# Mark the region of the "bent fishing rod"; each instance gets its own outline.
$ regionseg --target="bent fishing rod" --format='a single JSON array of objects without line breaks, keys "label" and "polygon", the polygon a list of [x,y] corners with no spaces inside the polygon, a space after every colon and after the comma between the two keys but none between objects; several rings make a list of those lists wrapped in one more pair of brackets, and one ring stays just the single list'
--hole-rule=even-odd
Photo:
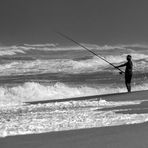
[{"label": "bent fishing rod", "polygon": [[123,71],[119,68],[114,65],[101,56],[96,54],[96,53],[92,51],[80,43],[76,41],[64,34],[60,32],[56,32],[56,33],[65,38],[68,40],[69,40],[73,42],[81,47],[85,49],[89,52],[93,54],[99,58],[106,62],[112,66],[116,69],[118,69],[120,71],[120,75],[121,74],[126,72]]}]

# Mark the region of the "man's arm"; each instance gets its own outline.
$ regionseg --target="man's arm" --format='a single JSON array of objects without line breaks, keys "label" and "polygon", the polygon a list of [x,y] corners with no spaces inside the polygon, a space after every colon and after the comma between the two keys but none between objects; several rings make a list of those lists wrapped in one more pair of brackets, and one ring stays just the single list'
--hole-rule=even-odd
[{"label": "man's arm", "polygon": [[125,64],[122,64],[118,66],[116,66],[117,68],[126,66],[127,63],[123,63]]}]

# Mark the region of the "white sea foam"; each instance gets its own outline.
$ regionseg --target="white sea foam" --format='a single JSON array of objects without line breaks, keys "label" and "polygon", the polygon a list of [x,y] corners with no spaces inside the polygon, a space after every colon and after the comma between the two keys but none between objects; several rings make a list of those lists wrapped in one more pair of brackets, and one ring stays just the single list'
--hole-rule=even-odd
[{"label": "white sea foam", "polygon": [[[99,110],[103,108],[108,108],[118,106],[139,104],[145,100],[127,101],[119,101],[117,102],[104,100],[100,98],[95,98],[92,100],[74,101],[60,102],[41,104],[32,105],[24,104],[24,102],[43,100],[50,100],[67,98],[91,95],[105,94],[119,92],[124,92],[126,88],[100,87],[94,88],[85,86],[71,87],[65,84],[61,83],[51,84],[47,86],[37,83],[29,82],[22,85],[9,88],[5,87],[0,87],[0,114],[2,118],[0,118],[0,137],[4,137],[12,135],[33,134],[48,132],[57,131],[85,128],[99,127],[120,125],[127,124],[131,124],[140,123],[148,121],[148,114],[118,114],[114,111],[116,110],[104,111]],[[148,84],[141,85],[133,86],[133,90],[143,90],[148,88]]]},{"label": "white sea foam", "polygon": [[56,44],[51,44],[53,43],[48,44],[50,43],[47,43],[43,44],[24,44],[25,47],[56,47],[58,45]]},{"label": "white sea foam", "polygon": [[[109,126],[113,126],[127,124],[133,124],[147,122],[148,120],[148,114],[117,114],[114,110],[106,111],[97,110],[95,109],[100,109],[96,102],[81,101],[81,102],[85,102],[84,106],[73,106],[66,108],[64,108],[68,106],[65,102],[65,107],[62,108],[63,104],[62,103],[46,104],[30,106],[25,106],[22,108],[16,108],[12,110],[3,110],[3,114],[0,114],[4,117],[0,119],[0,137],[4,137],[12,135],[33,134],[49,132],[56,131],[71,130],[85,128],[100,127]],[[122,102],[118,102],[118,104],[108,102],[108,105],[104,104],[104,106],[108,107],[113,106],[128,105],[131,103],[125,102],[125,104]],[[61,108],[56,108],[56,110],[51,110],[51,108],[57,106],[57,105]],[[139,104],[134,102],[133,102],[130,104]],[[88,104],[89,108],[87,106]]]},{"label": "white sea foam", "polygon": [[[73,87],[69,87],[69,86],[62,83],[50,84],[49,86],[45,86],[38,83],[30,82],[29,82],[22,85],[9,88],[5,87],[0,87],[0,105],[3,106],[10,106],[14,105],[21,104],[24,102],[34,101],[45,100],[63,99],[67,98],[87,96],[104,94],[115,93],[125,92],[126,91],[125,87],[123,88],[116,87],[116,88],[105,86],[107,87],[99,87],[95,88],[86,86]],[[132,90],[134,91],[141,90],[147,90],[148,86],[147,82],[146,84],[134,86]]]}]

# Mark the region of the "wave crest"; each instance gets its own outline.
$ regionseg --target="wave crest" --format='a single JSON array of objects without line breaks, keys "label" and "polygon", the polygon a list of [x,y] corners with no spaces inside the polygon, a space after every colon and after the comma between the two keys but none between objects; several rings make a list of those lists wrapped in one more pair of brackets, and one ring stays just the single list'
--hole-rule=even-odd
[{"label": "wave crest", "polygon": [[[10,63],[2,64],[0,66],[0,75],[8,75],[17,74],[15,75],[23,74],[28,73],[26,74],[33,73],[57,73],[61,72],[68,73],[86,73],[100,71],[109,70],[113,67],[109,65],[109,64],[101,59],[97,58],[98,57],[94,57],[90,59],[80,60],[79,61],[70,59],[59,59],[45,60],[37,59],[39,60],[14,61]],[[148,68],[147,63],[148,55],[140,54],[134,54],[136,53],[132,54],[132,55],[134,62],[134,70],[137,71],[143,71],[145,72]],[[126,54],[124,54],[120,56],[115,56],[109,55],[104,58],[111,63],[116,64],[122,63],[125,62],[126,56]]]},{"label": "wave crest", "polygon": [[[34,101],[45,100],[64,99],[68,98],[77,97],[87,96],[104,94],[117,93],[124,92],[126,91],[125,87],[111,87],[107,86],[105,87],[97,86],[96,88],[92,87],[84,86],[83,85],[78,87],[75,86],[71,87],[63,83],[59,83],[51,84],[47,86],[38,83],[32,82],[27,82],[22,85],[9,88],[7,87],[0,87],[0,102],[1,106],[6,105],[12,105],[21,104],[25,102]],[[141,90],[145,90],[148,88],[148,84],[146,82],[146,84],[134,86],[133,89],[133,91]]]}]

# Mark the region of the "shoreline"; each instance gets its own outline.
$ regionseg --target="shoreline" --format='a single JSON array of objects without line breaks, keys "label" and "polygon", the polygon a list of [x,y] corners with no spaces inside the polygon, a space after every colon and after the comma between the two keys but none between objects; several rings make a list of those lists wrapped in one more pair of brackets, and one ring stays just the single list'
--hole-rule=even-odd
[{"label": "shoreline", "polygon": [[[88,96],[80,97],[67,98],[63,99],[45,100],[35,101],[28,102],[24,102],[24,103],[31,104],[43,104],[47,103],[62,102],[72,101],[76,101],[91,100],[99,98],[106,99],[108,101],[124,101],[131,100],[129,101],[134,100],[138,100],[139,98],[136,98],[139,97],[139,95],[142,96],[142,99],[140,97],[140,101],[141,100],[143,100],[147,99],[148,90],[141,90],[139,91],[134,91],[130,93],[126,92],[118,93],[105,94],[99,95]],[[138,93],[139,94],[138,96],[134,96]],[[133,97],[137,97],[135,98],[133,98]],[[121,97],[120,99],[118,98]],[[124,98],[125,97],[127,98]]]},{"label": "shoreline", "polygon": [[[148,139],[147,141],[148,133],[148,122],[143,122],[145,123],[132,124],[128,125],[112,126],[102,127],[90,128],[71,130],[52,132],[37,134],[20,135],[4,137],[5,138],[0,138],[0,147],[5,148],[34,148],[32,147],[41,148],[95,148],[99,148],[97,147],[104,148],[147,148],[148,144]],[[132,105],[120,106],[116,108],[120,108],[129,109],[125,111],[127,112],[122,111],[118,113],[135,114],[148,113],[148,92],[147,90],[145,91],[138,91],[130,93],[112,94],[102,95],[96,96],[92,96],[76,98],[72,98],[72,99],[77,100],[88,100],[97,98],[95,97],[100,97],[108,101],[128,101],[145,100],[144,102],[137,105]],[[52,100],[46,100],[48,101],[34,102],[29,102],[34,104],[41,103],[48,103],[52,101]],[[111,108],[106,108],[109,110],[114,110],[115,108],[113,107]],[[68,101],[70,100],[66,100],[64,101]],[[61,101],[60,99],[59,102]]]},{"label": "shoreline", "polygon": [[147,141],[148,133],[148,123],[146,122],[147,123],[129,125],[125,125],[109,127],[93,128],[88,129],[84,129],[65,131],[47,133],[37,134],[28,135],[12,136],[4,138],[0,138],[0,147],[5,148],[10,148],[8,147],[15,148],[30,148],[34,147],[39,148],[49,148],[47,147],[54,148],[92,148],[90,147],[96,148],[100,147],[101,148],[108,148],[106,147],[113,148],[143,148],[147,148],[148,144],[148,139]]}]

